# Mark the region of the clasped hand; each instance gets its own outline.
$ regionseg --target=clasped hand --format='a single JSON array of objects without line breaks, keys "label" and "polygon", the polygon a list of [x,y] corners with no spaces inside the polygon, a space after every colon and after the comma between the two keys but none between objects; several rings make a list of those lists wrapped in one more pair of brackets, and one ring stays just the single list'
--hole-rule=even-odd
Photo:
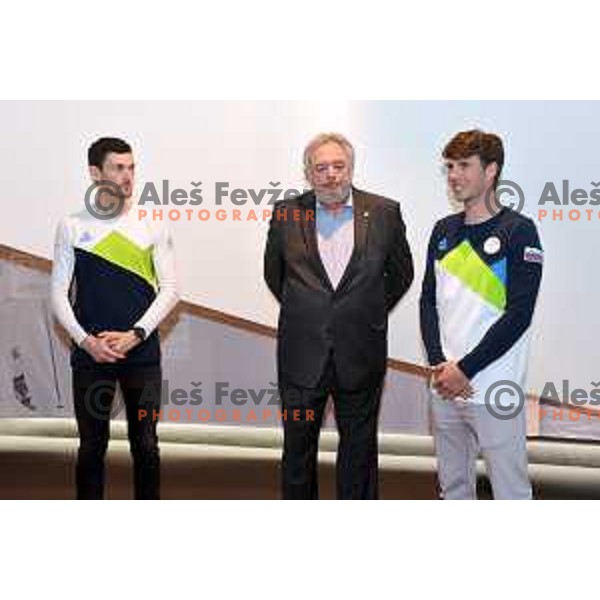
[{"label": "clasped hand", "polygon": [[431,382],[434,389],[441,397],[447,400],[451,400],[460,397],[464,399],[468,399],[472,397],[474,392],[469,380],[455,362],[449,361],[434,366],[431,371]]},{"label": "clasped hand", "polygon": [[125,358],[128,352],[140,343],[140,341],[133,331],[104,331],[96,335],[89,335],[81,345],[94,359],[97,363],[114,363]]}]

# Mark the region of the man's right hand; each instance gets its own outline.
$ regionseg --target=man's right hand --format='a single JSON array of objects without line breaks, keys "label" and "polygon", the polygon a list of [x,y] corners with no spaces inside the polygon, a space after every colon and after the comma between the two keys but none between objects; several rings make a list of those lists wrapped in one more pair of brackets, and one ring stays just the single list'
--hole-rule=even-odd
[{"label": "man's right hand", "polygon": [[81,346],[86,352],[88,352],[97,363],[114,363],[118,360],[126,358],[124,354],[115,351],[111,349],[106,341],[93,335],[89,335],[82,343]]}]

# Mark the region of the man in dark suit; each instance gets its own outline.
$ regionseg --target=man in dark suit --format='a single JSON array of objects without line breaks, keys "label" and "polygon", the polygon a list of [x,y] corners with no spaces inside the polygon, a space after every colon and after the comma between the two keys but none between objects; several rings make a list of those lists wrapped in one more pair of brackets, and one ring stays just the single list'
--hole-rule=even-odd
[{"label": "man in dark suit", "polygon": [[341,499],[376,499],[378,494],[377,471],[377,422],[387,356],[387,315],[409,288],[413,279],[413,264],[398,203],[351,187],[355,154],[350,143],[340,134],[321,134],[309,143],[304,154],[305,175],[313,190],[297,198],[283,201],[275,206],[265,252],[265,281],[281,305],[278,333],[278,371],[284,430],[282,469],[283,497],[287,499],[314,499],[318,497],[317,474],[318,441],[324,411],[329,394],[333,397],[336,421],[340,438],[337,459],[337,496]]}]

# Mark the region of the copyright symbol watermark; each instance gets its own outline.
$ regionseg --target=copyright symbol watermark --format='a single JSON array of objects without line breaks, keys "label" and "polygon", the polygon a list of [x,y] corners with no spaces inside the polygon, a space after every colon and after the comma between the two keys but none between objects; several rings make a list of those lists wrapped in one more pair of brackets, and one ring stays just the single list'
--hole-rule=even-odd
[{"label": "copyright symbol watermark", "polygon": [[502,380],[494,383],[487,390],[485,396],[485,405],[488,412],[495,418],[501,420],[508,420],[517,417],[523,409],[525,404],[525,395],[521,387],[514,382],[509,380]]},{"label": "copyright symbol watermark", "polygon": [[102,220],[108,220],[119,215],[123,209],[125,202],[125,196],[120,186],[113,182],[108,180],[101,180],[95,182],[87,189],[84,200],[87,211],[95,218]]},{"label": "copyright symbol watermark", "polygon": [[[499,180],[496,187],[492,186],[487,190],[485,197],[485,206],[492,215],[497,215],[505,206],[519,213],[523,211],[525,200],[525,196],[523,190],[516,182],[509,180]],[[492,194],[494,191],[497,202],[492,202]],[[508,199],[502,196],[508,194]]]},{"label": "copyright symbol watermark", "polygon": [[115,396],[116,386],[114,381],[106,380],[100,380],[91,385],[87,390],[84,399],[84,403],[87,413],[97,420],[108,420],[118,415],[123,407],[123,402],[118,398],[115,402]]}]

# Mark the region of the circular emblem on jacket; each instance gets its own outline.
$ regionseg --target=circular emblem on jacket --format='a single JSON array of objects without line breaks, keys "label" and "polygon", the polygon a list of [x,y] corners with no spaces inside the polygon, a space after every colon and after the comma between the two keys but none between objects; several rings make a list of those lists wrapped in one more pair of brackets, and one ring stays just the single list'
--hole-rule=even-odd
[{"label": "circular emblem on jacket", "polygon": [[484,244],[483,248],[485,253],[489,255],[496,254],[501,248],[501,242],[499,238],[495,236],[492,236],[487,239]]}]

